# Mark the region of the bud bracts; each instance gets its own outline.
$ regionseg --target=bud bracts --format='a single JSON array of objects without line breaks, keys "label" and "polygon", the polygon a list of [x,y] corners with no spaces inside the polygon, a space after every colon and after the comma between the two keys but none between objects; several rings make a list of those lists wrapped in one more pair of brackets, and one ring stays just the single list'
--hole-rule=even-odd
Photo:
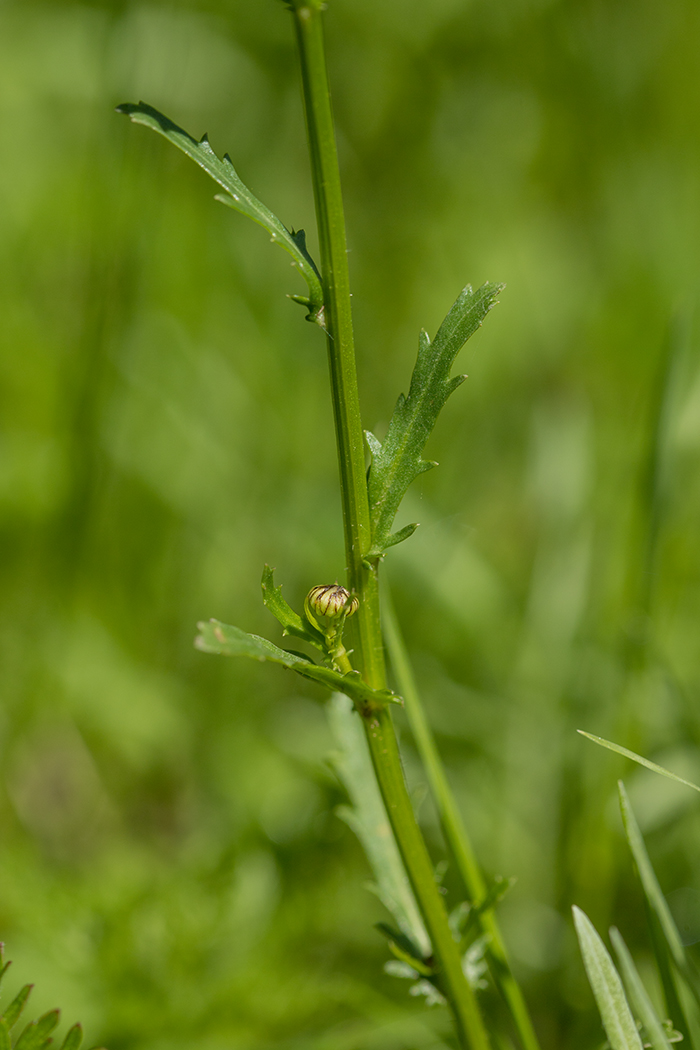
[{"label": "bud bracts", "polygon": [[359,606],[359,602],[356,596],[351,596],[347,589],[336,583],[329,585],[320,585],[311,589],[306,600],[308,606],[315,615],[324,617],[328,620],[335,620],[353,615]]}]

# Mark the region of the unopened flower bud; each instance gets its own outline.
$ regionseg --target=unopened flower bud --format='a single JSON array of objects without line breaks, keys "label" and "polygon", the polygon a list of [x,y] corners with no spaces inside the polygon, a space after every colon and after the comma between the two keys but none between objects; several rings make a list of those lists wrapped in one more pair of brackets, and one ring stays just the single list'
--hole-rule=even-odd
[{"label": "unopened flower bud", "polygon": [[307,597],[306,602],[307,606],[314,615],[323,617],[327,620],[337,620],[344,617],[353,615],[359,606],[359,602],[356,596],[351,596],[347,589],[336,583],[329,585],[320,585],[312,588]]}]

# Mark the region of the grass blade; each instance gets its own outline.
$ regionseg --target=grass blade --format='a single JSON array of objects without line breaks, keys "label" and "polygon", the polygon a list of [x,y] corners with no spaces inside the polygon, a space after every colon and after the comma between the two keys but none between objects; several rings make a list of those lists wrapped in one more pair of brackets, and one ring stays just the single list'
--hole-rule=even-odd
[{"label": "grass blade", "polygon": [[576,730],[579,734],[594,742],[635,762],[653,771],[690,788],[696,791],[700,792],[700,787],[693,783],[682,778],[661,766],[619,745],[594,735],[582,730]]},{"label": "grass blade", "polygon": [[653,1050],[671,1050],[671,1045],[668,1040],[662,1024],[655,1011],[624,940],[616,928],[611,928],[610,933],[611,941],[615,950],[625,986],[635,1011],[642,1023]]},{"label": "grass blade", "polygon": [[620,978],[609,954],[597,932],[588,918],[581,910],[573,906],[574,921],[584,964],[609,1042],[612,1050],[642,1050],[642,1043],[628,1004]]}]

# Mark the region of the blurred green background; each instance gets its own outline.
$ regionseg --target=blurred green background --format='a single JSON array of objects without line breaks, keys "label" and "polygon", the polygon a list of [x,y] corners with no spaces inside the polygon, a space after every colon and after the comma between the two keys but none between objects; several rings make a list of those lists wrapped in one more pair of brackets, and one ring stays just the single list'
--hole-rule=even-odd
[{"label": "blurred green background", "polygon": [[[202,655],[191,648],[196,619],[213,616],[280,640],[259,596],[261,565],[273,564],[291,602],[344,570],[323,337],[284,296],[304,286],[260,229],[214,202],[210,180],[164,140],[114,114],[114,105],[143,98],[232,157],[244,181],[286,221],[316,240],[290,17],[275,0],[4,1],[0,7],[0,191],[2,670],[0,813],[0,930],[14,964],[9,984],[36,981],[35,1010],[62,1005],[66,1023],[82,1018],[89,1042],[120,1048],[383,1050],[445,1047],[449,1020],[408,998],[405,984],[381,973],[387,950],[372,924],[383,918],[359,845],[333,812],[345,797],[324,759],[333,746],[319,692],[281,671]],[[347,209],[365,425],[382,434],[399,390],[406,389],[422,325],[433,333],[464,282],[507,281],[501,302],[459,360],[471,379],[451,400],[427,451],[442,464],[416,484],[399,521],[421,520],[417,535],[390,555],[387,568],[439,742],[486,872],[518,877],[499,913],[546,1049],[596,1046],[603,1037],[571,932],[570,904],[582,906],[601,930],[615,920],[644,968],[648,953],[641,901],[614,807],[615,777],[624,775],[665,891],[682,904],[687,940],[700,938],[700,829],[693,795],[578,738],[577,727],[614,739],[696,780],[700,731],[700,380],[696,312],[700,234],[700,83],[696,68],[700,9],[694,0],[330,0],[327,31]],[[400,714],[409,781],[420,795],[422,778]],[[443,846],[428,802],[420,814],[438,861]]]}]

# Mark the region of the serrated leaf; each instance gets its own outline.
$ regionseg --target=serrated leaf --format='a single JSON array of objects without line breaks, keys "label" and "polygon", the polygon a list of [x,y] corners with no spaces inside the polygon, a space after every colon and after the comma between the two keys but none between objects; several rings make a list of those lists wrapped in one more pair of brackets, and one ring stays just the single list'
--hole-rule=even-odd
[{"label": "serrated leaf", "polygon": [[10,1030],[20,1017],[29,996],[34,986],[29,984],[23,987],[4,1012],[3,1019]]},{"label": "serrated leaf", "polygon": [[76,1023],[68,1030],[61,1045],[60,1050],[79,1050],[83,1039],[83,1032],[81,1024]]},{"label": "serrated leaf", "polygon": [[276,618],[284,628],[284,634],[293,635],[306,641],[322,651],[325,651],[324,639],[322,634],[292,609],[282,596],[282,586],[274,587],[274,570],[265,564],[262,579],[262,585],[263,603]]},{"label": "serrated leaf", "polygon": [[327,708],[327,715],[338,750],[331,758],[332,766],[346,790],[352,806],[339,807],[336,812],[351,828],[358,838],[365,852],[376,881],[375,892],[394,919],[401,932],[417,947],[419,956],[428,957],[431,953],[431,945],[404,868],[377,783],[361,722],[344,695],[335,694]]},{"label": "serrated leaf", "polygon": [[422,473],[436,465],[421,458],[426,442],[447,399],[466,377],[460,376],[450,378],[450,371],[460,349],[481,325],[504,285],[487,283],[474,293],[470,285],[463,289],[441,325],[432,344],[425,330],[420,336],[418,357],[412,376],[408,396],[400,395],[390,422],[388,433],[383,444],[372,434],[366,435],[372,458],[368,481],[372,523],[372,543],[368,558],[378,558],[388,547],[410,535],[405,529],[392,537],[390,532],[399,505],[411,483]]},{"label": "serrated leaf", "polygon": [[401,698],[387,690],[372,690],[363,680],[358,672],[343,674],[329,668],[315,664],[304,655],[281,649],[268,640],[245,632],[234,626],[213,620],[198,623],[200,633],[195,640],[195,646],[202,651],[230,656],[244,656],[261,661],[273,662],[293,670],[304,677],[320,683],[331,690],[342,692],[359,704],[382,706],[388,703],[401,703]]},{"label": "serrated leaf", "polygon": [[59,1010],[52,1010],[45,1014],[37,1020],[29,1023],[19,1037],[15,1045],[15,1050],[41,1050],[51,1042],[49,1036],[59,1022],[60,1014]]},{"label": "serrated leaf", "polygon": [[628,1004],[619,975],[600,937],[584,912],[573,906],[573,917],[586,971],[610,1045],[613,1050],[643,1050],[642,1043]]},{"label": "serrated leaf", "polygon": [[611,941],[615,950],[625,986],[632,1005],[639,1019],[642,1023],[653,1050],[672,1050],[662,1023],[658,1017],[627,947],[617,928],[612,927],[609,932]]},{"label": "serrated leaf", "polygon": [[323,313],[323,289],[318,271],[306,247],[304,230],[291,231],[260,201],[251,192],[240,179],[227,153],[222,160],[214,153],[205,134],[199,142],[155,108],[143,102],[136,104],[126,103],[117,107],[117,112],[126,115],[134,122],[150,128],[163,136],[185,153],[201,167],[226,191],[226,195],[217,195],[216,199],[250,218],[268,231],[273,241],[280,244],[289,254],[308,285],[310,297],[292,296],[294,300],[301,303],[309,310],[308,318],[325,328]]},{"label": "serrated leaf", "polygon": [[582,730],[576,730],[579,734],[607,749],[619,754],[653,771],[692,789],[696,791],[700,792],[699,786],[679,776],[630,750],[612,742],[594,735]]}]

